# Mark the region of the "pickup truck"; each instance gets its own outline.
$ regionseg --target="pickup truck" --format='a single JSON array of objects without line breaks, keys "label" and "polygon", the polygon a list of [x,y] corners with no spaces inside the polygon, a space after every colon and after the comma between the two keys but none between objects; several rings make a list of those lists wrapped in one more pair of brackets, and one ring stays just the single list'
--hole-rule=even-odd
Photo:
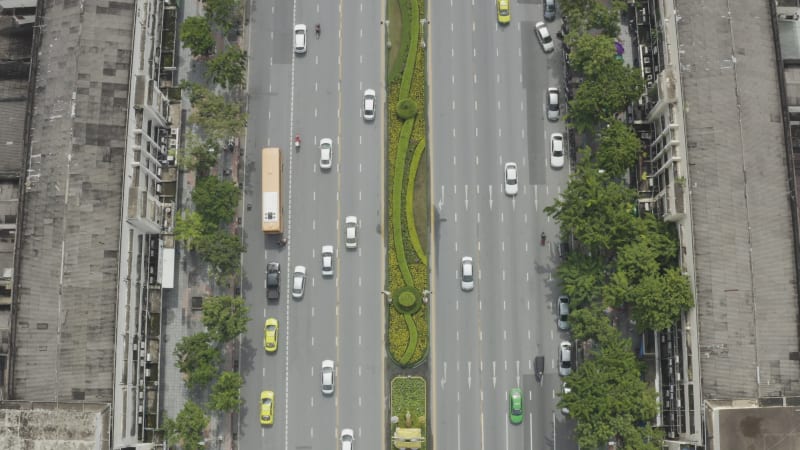
[{"label": "pickup truck", "polygon": [[277,262],[271,262],[267,264],[266,277],[266,289],[267,291],[266,296],[268,301],[273,300],[278,300],[280,292],[280,264]]}]

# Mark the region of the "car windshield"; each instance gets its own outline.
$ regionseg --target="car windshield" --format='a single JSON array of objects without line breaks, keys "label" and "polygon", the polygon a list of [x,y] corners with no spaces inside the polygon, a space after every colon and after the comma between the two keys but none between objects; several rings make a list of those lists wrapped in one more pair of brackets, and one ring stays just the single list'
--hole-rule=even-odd
[{"label": "car windshield", "polygon": [[517,178],[516,169],[510,168],[508,171],[508,177],[507,175],[508,180],[508,184],[516,184],[517,180]]}]

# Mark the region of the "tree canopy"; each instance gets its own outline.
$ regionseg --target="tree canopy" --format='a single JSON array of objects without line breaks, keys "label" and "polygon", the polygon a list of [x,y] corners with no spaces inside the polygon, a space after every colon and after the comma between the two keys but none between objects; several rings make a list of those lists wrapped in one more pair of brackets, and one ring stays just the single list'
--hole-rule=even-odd
[{"label": "tree canopy", "polygon": [[573,99],[569,101],[569,112],[567,116],[570,125],[581,133],[593,131],[598,126],[598,121],[605,122],[611,121],[615,114],[622,112],[630,104],[644,93],[643,88],[644,84],[638,69],[626,65],[621,61],[615,59],[607,65],[604,71],[600,72],[596,78],[586,78],[576,90]]},{"label": "tree canopy", "polygon": [[224,371],[220,376],[216,382],[212,387],[208,405],[212,409],[217,411],[232,412],[241,406],[243,402],[240,394],[240,390],[243,384],[243,380],[240,374],[236,372],[232,372]]},{"label": "tree canopy", "polygon": [[218,27],[226,34],[235,26],[240,19],[242,6],[240,0],[204,0],[205,10],[205,15],[209,21]]},{"label": "tree canopy", "polygon": [[606,66],[614,61],[616,54],[615,39],[604,35],[597,35],[572,31],[563,38],[570,50],[569,55],[570,68],[582,76],[592,79],[596,79],[606,70]]},{"label": "tree canopy", "polygon": [[187,18],[181,23],[180,32],[180,38],[184,47],[189,49],[193,57],[204,56],[208,55],[214,50],[215,44],[214,38],[212,34],[211,27],[206,17],[200,16],[192,16]]},{"label": "tree canopy", "polygon": [[218,145],[211,139],[202,140],[195,134],[191,132],[187,134],[185,144],[183,148],[179,149],[177,161],[178,166],[182,169],[195,170],[201,176],[207,176],[211,168],[215,166],[218,158]]},{"label": "tree canopy", "polygon": [[237,45],[233,45],[228,47],[222,52],[215,56],[208,64],[206,73],[206,77],[210,80],[224,88],[228,88],[244,86],[247,63],[247,54]]},{"label": "tree canopy", "polygon": [[188,399],[183,408],[174,419],[166,418],[163,425],[164,434],[170,446],[179,445],[186,450],[198,450],[204,448],[203,444],[204,438],[203,432],[208,425],[210,420],[204,413],[200,406]]},{"label": "tree canopy", "polygon": [[569,296],[573,309],[589,305],[600,299],[601,290],[606,280],[606,266],[599,258],[586,255],[580,252],[571,252],[560,266],[556,270],[562,286],[562,292]]},{"label": "tree canopy", "polygon": [[568,23],[571,32],[574,31],[585,33],[591,30],[598,30],[608,36],[614,37],[619,35],[619,21],[620,13],[625,10],[626,6],[625,2],[618,0],[612,0],[610,9],[596,0],[559,0],[562,15]]},{"label": "tree canopy", "polygon": [[218,280],[237,274],[240,268],[240,260],[241,254],[245,249],[239,237],[231,234],[221,229],[217,229],[210,233],[203,236],[197,250],[202,256],[204,260],[210,264],[213,276]]},{"label": "tree canopy", "polygon": [[179,86],[186,90],[193,109],[188,121],[199,125],[212,140],[220,141],[232,136],[237,136],[242,132],[247,123],[247,117],[239,104],[227,101],[223,96],[213,93],[206,88],[196,83],[183,81]]},{"label": "tree canopy", "polygon": [[174,352],[174,356],[176,360],[176,366],[181,372],[187,376],[186,383],[189,388],[204,386],[211,382],[218,372],[218,366],[221,361],[221,352],[211,344],[210,336],[206,333],[199,333],[183,337],[176,345]]},{"label": "tree canopy", "polygon": [[637,324],[639,331],[648,329],[659,331],[664,330],[673,325],[683,312],[694,306],[693,297],[688,278],[681,273],[679,268],[669,268],[665,273],[646,276],[634,287],[629,300],[633,306],[632,315]]},{"label": "tree canopy", "polygon": [[202,311],[203,309],[202,322],[206,326],[209,335],[212,340],[220,343],[230,341],[240,334],[246,331],[249,319],[248,314],[249,309],[246,305],[244,299],[240,297],[224,296],[217,296],[213,297],[206,297],[203,302]]},{"label": "tree canopy", "polygon": [[230,223],[235,216],[235,208],[239,203],[239,198],[241,193],[239,187],[231,181],[221,179],[214,176],[199,178],[191,194],[193,202],[197,211],[206,223],[218,226],[224,223]]},{"label": "tree canopy", "polygon": [[209,232],[209,226],[204,221],[201,215],[195,211],[188,211],[184,210],[175,219],[174,233],[175,239],[184,244],[188,250],[196,250],[202,241],[204,235]]},{"label": "tree canopy", "polygon": [[607,126],[600,131],[600,136],[598,149],[595,154],[599,167],[606,171],[610,177],[615,178],[621,177],[637,164],[640,154],[643,154],[641,141],[631,127],[619,120],[615,118],[608,121]]}]

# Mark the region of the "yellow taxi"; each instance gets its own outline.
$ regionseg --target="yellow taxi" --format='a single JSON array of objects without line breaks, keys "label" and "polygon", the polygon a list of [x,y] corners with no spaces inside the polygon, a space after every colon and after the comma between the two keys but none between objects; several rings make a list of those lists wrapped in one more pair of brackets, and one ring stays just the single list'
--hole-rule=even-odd
[{"label": "yellow taxi", "polygon": [[511,17],[510,11],[509,0],[497,0],[497,19],[500,24],[506,24],[510,23]]},{"label": "yellow taxi", "polygon": [[268,318],[265,323],[264,330],[264,349],[268,352],[274,352],[277,350],[278,338],[278,320],[274,318]]},{"label": "yellow taxi", "polygon": [[272,425],[274,420],[274,395],[273,391],[262,391],[260,397],[261,401],[260,414],[260,423],[263,425]]}]

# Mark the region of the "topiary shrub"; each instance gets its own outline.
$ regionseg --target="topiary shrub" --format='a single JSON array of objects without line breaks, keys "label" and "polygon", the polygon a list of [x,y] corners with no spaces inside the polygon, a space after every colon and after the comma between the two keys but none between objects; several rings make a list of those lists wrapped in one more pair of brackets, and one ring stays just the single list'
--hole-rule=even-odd
[{"label": "topiary shrub", "polygon": [[421,297],[421,292],[417,289],[411,286],[405,286],[395,290],[392,294],[392,298],[393,300],[392,305],[402,313],[409,314],[413,314],[420,309],[422,304]]},{"label": "topiary shrub", "polygon": [[397,114],[400,119],[405,120],[415,117],[418,109],[417,104],[414,100],[410,98],[406,98],[398,102],[396,109]]}]

